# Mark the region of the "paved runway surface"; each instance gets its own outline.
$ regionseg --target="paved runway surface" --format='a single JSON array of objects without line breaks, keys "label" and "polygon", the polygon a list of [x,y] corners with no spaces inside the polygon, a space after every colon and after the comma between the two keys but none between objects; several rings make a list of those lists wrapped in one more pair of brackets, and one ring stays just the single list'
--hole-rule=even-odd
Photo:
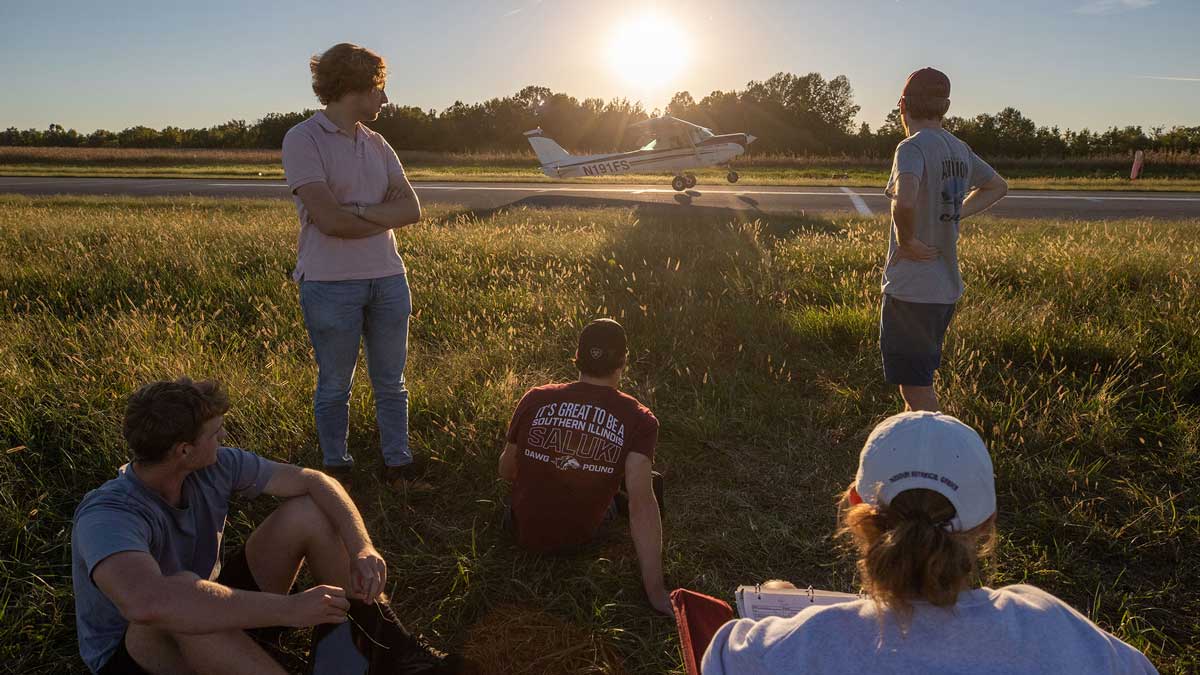
[{"label": "paved runway surface", "polygon": [[[679,194],[665,184],[628,185],[528,183],[478,183],[420,182],[413,185],[423,202],[461,205],[470,209],[484,211],[511,205],[550,206],[631,206],[648,203],[778,213],[846,211],[868,215],[885,213],[889,204],[881,189],[837,187],[745,186],[725,184],[702,185]],[[1092,219],[1143,217],[1170,218],[1200,218],[1200,193],[1061,191],[1017,191],[1013,191],[988,213],[1004,217],[1040,217]],[[189,195],[221,197],[288,198],[289,194],[282,181],[202,179],[153,179],[0,177],[0,193],[53,194]]]}]

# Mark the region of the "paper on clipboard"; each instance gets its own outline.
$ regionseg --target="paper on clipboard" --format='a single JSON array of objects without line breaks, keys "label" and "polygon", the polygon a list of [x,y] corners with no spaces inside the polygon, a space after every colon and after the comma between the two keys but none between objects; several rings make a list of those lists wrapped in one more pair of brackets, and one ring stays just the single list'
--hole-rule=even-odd
[{"label": "paper on clipboard", "polygon": [[811,587],[805,589],[791,588],[764,589],[759,586],[750,586],[744,585],[738,587],[736,593],[737,609],[740,617],[758,620],[771,616],[791,617],[808,607],[816,605],[829,605],[860,600],[862,595],[815,589]]}]

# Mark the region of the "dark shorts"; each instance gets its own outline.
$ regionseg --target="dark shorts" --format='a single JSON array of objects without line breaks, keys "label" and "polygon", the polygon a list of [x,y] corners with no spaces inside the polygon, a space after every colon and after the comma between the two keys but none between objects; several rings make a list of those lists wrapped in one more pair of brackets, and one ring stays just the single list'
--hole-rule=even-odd
[{"label": "dark shorts", "polygon": [[[238,549],[223,566],[216,583],[235,589],[256,592],[261,591],[253,577],[247,560],[244,547]],[[125,637],[123,637],[115,651],[98,672],[98,675],[150,675],[128,653],[125,643]],[[266,628],[246,631],[260,641],[275,638],[283,629],[281,628]]]},{"label": "dark shorts", "polygon": [[900,300],[884,293],[881,310],[880,331],[880,345],[885,379],[889,384],[915,386],[932,386],[935,370],[940,366],[943,341],[957,307],[953,304],[913,303]]},{"label": "dark shorts", "polygon": [[[625,491],[625,486],[622,481],[618,492],[608,506],[599,527],[592,537],[593,541],[597,539],[604,533],[605,529],[619,517],[628,517],[628,496]],[[502,515],[502,529],[516,538],[518,527],[517,520],[507,496],[503,500],[504,509]],[[660,518],[664,508],[664,475],[656,471],[652,471],[652,487],[660,508]],[[582,546],[569,546],[555,552],[560,553],[576,553]]]}]

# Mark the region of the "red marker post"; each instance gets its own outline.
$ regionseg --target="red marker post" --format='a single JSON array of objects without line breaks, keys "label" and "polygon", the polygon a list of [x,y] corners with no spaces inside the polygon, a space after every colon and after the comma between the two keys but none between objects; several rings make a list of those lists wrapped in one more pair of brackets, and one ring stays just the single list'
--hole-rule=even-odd
[{"label": "red marker post", "polygon": [[1144,164],[1144,152],[1141,150],[1136,150],[1130,174],[1130,180],[1137,180],[1141,175]]}]

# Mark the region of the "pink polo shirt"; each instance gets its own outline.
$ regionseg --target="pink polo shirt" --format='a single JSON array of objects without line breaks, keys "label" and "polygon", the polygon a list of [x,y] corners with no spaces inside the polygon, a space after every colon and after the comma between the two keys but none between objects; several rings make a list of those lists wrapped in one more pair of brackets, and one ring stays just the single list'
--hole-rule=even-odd
[{"label": "pink polo shirt", "polygon": [[344,205],[352,203],[376,204],[382,202],[392,177],[404,177],[404,171],[395,152],[383,137],[360,123],[352,136],[341,130],[321,110],[292,128],[285,135],[282,147],[282,159],[287,182],[299,214],[298,260],[293,275],[293,280],[330,281],[372,279],[405,273],[405,266],[396,249],[396,241],[392,230],[363,239],[345,239],[326,235],[315,226],[296,191],[302,186],[317,182],[325,182],[338,203]]}]

